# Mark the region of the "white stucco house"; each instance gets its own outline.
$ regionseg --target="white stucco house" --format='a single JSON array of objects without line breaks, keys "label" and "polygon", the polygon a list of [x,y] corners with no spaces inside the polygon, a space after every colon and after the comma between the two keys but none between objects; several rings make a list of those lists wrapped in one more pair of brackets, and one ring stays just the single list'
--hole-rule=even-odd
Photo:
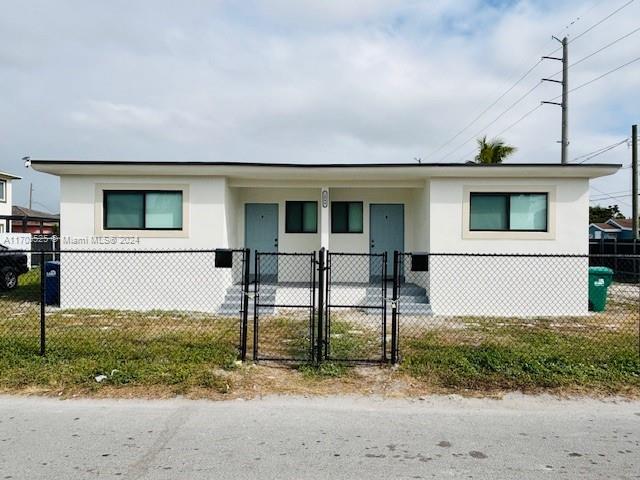
[{"label": "white stucco house", "polygon": [[[362,253],[400,250],[405,252],[511,254],[588,254],[588,239],[583,230],[588,223],[589,179],[614,174],[621,166],[609,164],[512,164],[490,165],[460,164],[277,164],[206,162],[171,162],[31,160],[33,169],[60,177],[60,204],[62,249],[184,249],[249,248],[262,251],[309,252],[325,247],[329,251]],[[554,280],[546,278],[544,268],[539,268],[547,258],[525,273],[521,257],[496,263],[492,268],[460,270],[452,261],[446,266],[444,257],[433,259],[428,278],[423,281],[434,312],[441,314],[575,314],[587,312],[587,258],[576,258],[573,267],[554,268]],[[93,262],[72,261],[63,276],[62,302],[65,298],[66,282],[102,275]],[[501,310],[486,300],[486,293],[502,285],[511,292],[526,293],[527,302],[512,302]],[[567,307],[545,304],[545,295],[556,294],[559,287],[585,301],[564,302]],[[91,244],[82,240],[98,237],[132,237],[140,240],[134,244]],[[297,280],[287,277],[294,274],[283,269],[276,273],[280,281]]]},{"label": "white stucco house", "polygon": [[[4,216],[8,216],[12,215],[12,184],[13,180],[19,180],[21,177],[4,172],[0,172],[0,215]],[[4,220],[0,220],[0,233],[10,232],[10,220],[2,219]]]}]

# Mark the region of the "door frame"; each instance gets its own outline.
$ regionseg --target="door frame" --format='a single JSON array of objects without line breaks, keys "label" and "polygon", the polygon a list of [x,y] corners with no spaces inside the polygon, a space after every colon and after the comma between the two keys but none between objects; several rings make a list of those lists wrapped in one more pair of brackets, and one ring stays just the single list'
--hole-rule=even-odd
[{"label": "door frame", "polygon": [[[406,226],[405,221],[405,204],[397,202],[370,202],[369,205],[369,236],[368,240],[369,248],[369,253],[373,253],[371,244],[372,236],[372,221],[373,217],[372,212],[374,206],[391,205],[399,205],[401,208],[401,219],[402,223],[401,234],[401,246],[400,251],[405,251],[405,230]],[[387,268],[387,280],[393,278],[393,268]],[[391,267],[393,267],[393,252],[388,252],[387,255],[388,257],[387,262],[391,261]]]},{"label": "door frame", "polygon": [[[280,215],[280,204],[277,202],[244,202],[244,228],[243,241],[245,248],[250,248],[247,244],[247,233],[248,219],[247,210],[249,205],[268,205],[275,206],[276,212],[275,221],[276,239],[275,237],[276,244],[271,251],[276,253],[279,251],[280,235],[279,227],[280,221],[279,217]],[[255,270],[256,266],[254,262],[256,250],[251,252],[250,266],[254,268],[250,270],[250,281],[255,282],[256,273]],[[263,274],[263,279],[271,281],[277,281],[278,275],[278,266],[276,262],[275,269],[275,274],[268,276]]]}]

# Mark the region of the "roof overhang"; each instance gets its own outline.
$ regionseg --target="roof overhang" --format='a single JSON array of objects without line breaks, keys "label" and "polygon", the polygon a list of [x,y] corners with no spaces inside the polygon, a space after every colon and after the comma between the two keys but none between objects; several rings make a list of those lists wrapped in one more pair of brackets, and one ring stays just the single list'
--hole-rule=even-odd
[{"label": "roof overhang", "polygon": [[622,225],[618,223],[613,219],[610,219],[607,223],[611,225],[620,230],[631,231],[632,229],[631,227],[627,227]]},{"label": "roof overhang", "polygon": [[22,178],[22,177],[11,174],[4,172],[0,172],[0,177],[1,179],[18,180]]},{"label": "roof overhang", "polygon": [[412,180],[436,177],[466,177],[489,178],[503,177],[574,178],[595,178],[615,174],[622,165],[616,164],[571,164],[515,163],[492,165],[463,164],[313,164],[202,162],[79,161],[75,160],[32,160],[31,165],[34,170],[59,176],[70,175],[95,175],[124,176],[133,175],[162,176],[224,176],[238,179],[305,180],[319,181],[324,180]]},{"label": "roof overhang", "polygon": [[604,232],[613,233],[618,232],[622,229],[613,227],[614,228],[603,228],[600,226],[594,223],[592,223],[588,226],[593,227]]}]

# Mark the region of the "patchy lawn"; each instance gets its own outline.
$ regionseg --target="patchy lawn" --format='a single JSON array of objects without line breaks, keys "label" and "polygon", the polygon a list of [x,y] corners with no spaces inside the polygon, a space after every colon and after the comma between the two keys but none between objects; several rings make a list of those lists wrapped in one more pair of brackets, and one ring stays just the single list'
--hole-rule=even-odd
[{"label": "patchy lawn", "polygon": [[496,335],[495,339],[474,343],[454,342],[443,332],[431,333],[409,341],[406,347],[401,368],[415,378],[426,379],[434,385],[450,389],[495,390],[531,390],[579,387],[612,392],[619,392],[629,389],[640,389],[640,359],[637,336],[618,334],[599,339],[550,331],[542,332],[511,331],[508,337]]},{"label": "patchy lawn", "polygon": [[[312,340],[308,315],[283,311],[261,320],[259,354],[263,357],[282,357],[299,359],[297,364],[238,365],[239,319],[203,313],[156,311],[145,312],[47,309],[47,356],[39,357],[39,271],[35,270],[20,278],[20,288],[11,292],[0,292],[0,391],[71,395],[146,396],[183,395],[214,398],[245,397],[271,393],[319,394],[342,393],[396,395],[418,395],[435,392],[458,392],[474,394],[489,394],[509,390],[640,395],[640,355],[638,343],[638,299],[613,295],[605,312],[584,317],[521,319],[454,317],[402,317],[400,336],[401,367],[396,368],[329,362],[318,365],[306,364]],[[330,335],[330,358],[373,359],[381,357],[380,318],[355,311],[333,313]],[[250,320],[248,354],[251,358],[253,333]]]}]

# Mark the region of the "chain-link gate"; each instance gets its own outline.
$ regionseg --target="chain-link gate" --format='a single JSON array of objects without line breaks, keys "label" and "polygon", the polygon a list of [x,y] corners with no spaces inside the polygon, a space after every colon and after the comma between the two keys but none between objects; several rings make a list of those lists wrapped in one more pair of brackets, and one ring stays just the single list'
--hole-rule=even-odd
[{"label": "chain-link gate", "polygon": [[327,252],[326,265],[325,316],[324,330],[323,355],[326,360],[360,362],[385,362],[387,357],[387,287],[390,282],[387,270],[387,254],[360,254]]},{"label": "chain-link gate", "polygon": [[315,341],[316,279],[316,253],[255,252],[254,308],[253,337],[253,360],[302,361],[313,361]]}]

